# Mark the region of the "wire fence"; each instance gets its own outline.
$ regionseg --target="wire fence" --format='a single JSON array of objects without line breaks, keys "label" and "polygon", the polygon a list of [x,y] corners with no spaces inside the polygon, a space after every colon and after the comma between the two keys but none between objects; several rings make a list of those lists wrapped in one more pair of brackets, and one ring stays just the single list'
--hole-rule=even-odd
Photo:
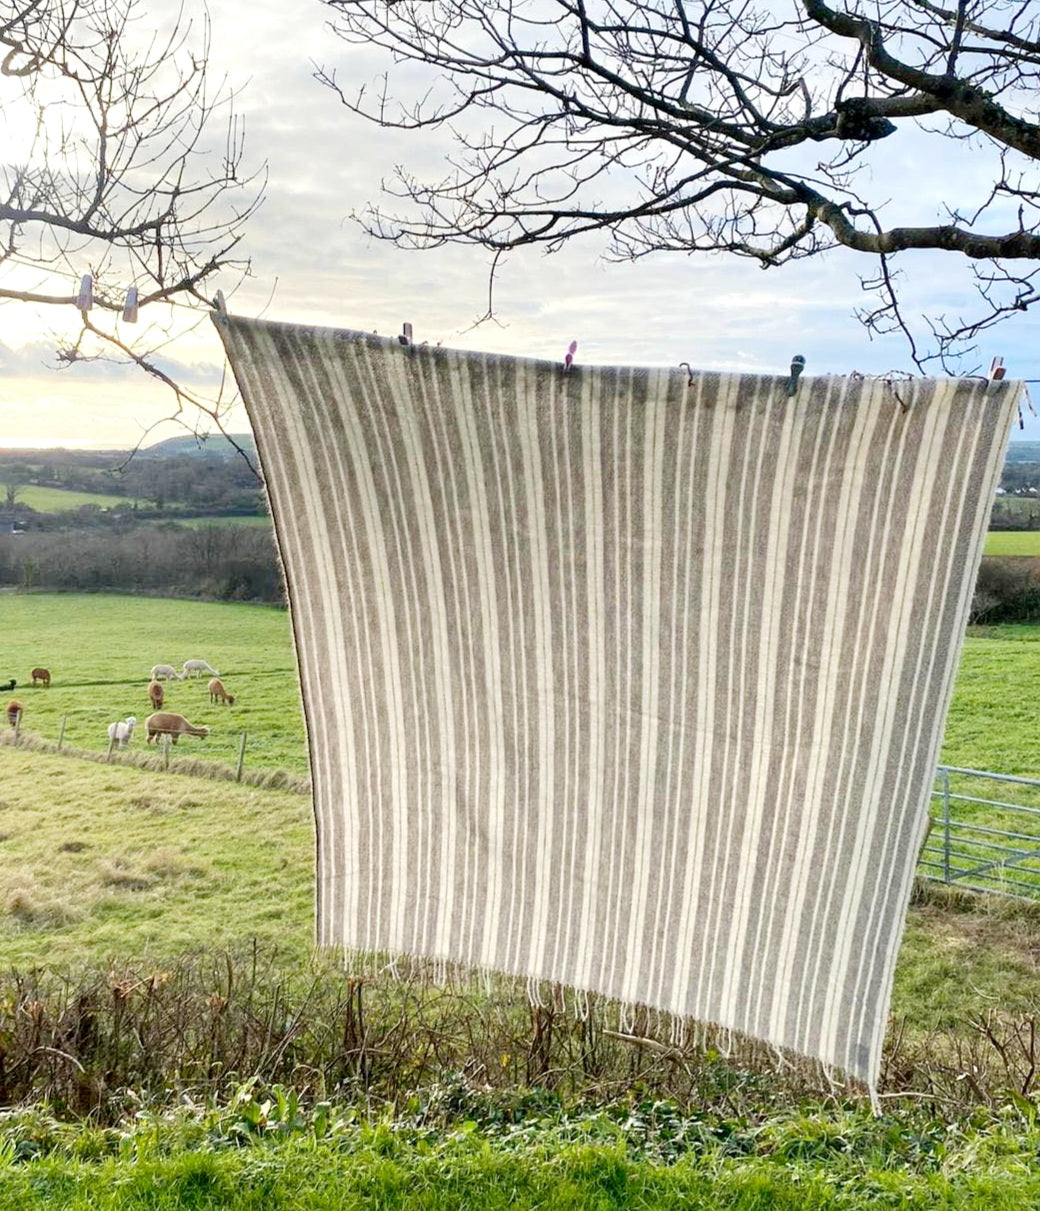
[{"label": "wire fence", "polygon": [[940,765],[932,795],[931,826],[919,860],[920,873],[929,879],[971,890],[1040,900],[1040,781],[1015,776]]},{"label": "wire fence", "polygon": [[309,778],[292,739],[276,729],[260,725],[252,730],[237,725],[228,712],[219,723],[201,730],[207,734],[157,735],[149,744],[144,717],[137,719],[131,733],[119,738],[109,736],[110,713],[88,707],[68,711],[31,729],[25,729],[22,714],[7,718],[8,727],[0,727],[0,743],[116,764],[279,787],[301,790],[309,787]]}]

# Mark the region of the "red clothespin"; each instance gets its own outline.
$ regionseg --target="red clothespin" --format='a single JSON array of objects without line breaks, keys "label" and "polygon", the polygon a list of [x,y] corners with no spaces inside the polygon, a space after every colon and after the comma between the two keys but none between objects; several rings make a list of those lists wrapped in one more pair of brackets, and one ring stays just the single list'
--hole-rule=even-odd
[{"label": "red clothespin", "polygon": [[569,372],[573,364],[574,357],[577,350],[577,341],[572,339],[565,356],[563,370],[565,374]]},{"label": "red clothespin", "polygon": [[1006,370],[1003,356],[995,356],[992,360],[990,370],[990,378],[994,380],[1000,380],[1004,378]]}]

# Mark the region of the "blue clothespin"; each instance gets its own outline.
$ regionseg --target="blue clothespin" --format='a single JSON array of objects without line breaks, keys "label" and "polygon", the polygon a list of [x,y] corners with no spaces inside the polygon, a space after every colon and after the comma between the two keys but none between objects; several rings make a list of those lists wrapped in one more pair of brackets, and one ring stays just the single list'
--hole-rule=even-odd
[{"label": "blue clothespin", "polygon": [[789,397],[793,397],[797,392],[799,376],[800,376],[805,367],[805,357],[801,355],[795,355],[792,359],[790,370],[790,376],[786,385],[786,393]]},{"label": "blue clothespin", "polygon": [[128,288],[124,304],[122,318],[124,322],[131,323],[136,323],[138,319],[138,290],[134,285]]},{"label": "blue clothespin", "polygon": [[398,337],[399,343],[405,346],[412,346],[413,342],[413,328],[412,324],[408,322],[404,322],[402,328],[402,332]]}]

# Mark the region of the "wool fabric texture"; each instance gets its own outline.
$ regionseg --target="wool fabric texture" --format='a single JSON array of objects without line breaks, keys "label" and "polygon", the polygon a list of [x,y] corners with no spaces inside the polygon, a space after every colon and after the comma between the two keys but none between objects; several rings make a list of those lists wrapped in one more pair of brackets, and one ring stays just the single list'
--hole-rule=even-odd
[{"label": "wool fabric texture", "polygon": [[741,1032],[875,1083],[895,964],[952,684],[993,495],[1020,383],[804,376],[792,398],[782,377],[580,366],[408,345],[366,334],[215,316],[255,430],[288,585],[308,731],[317,833],[317,934],[320,944],[417,956],[557,982]]}]

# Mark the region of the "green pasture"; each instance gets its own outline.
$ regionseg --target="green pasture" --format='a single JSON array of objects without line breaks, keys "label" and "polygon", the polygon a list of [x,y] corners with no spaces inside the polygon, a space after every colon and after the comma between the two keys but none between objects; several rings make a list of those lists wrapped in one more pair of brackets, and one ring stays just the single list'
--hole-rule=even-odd
[{"label": "green pasture", "polygon": [[299,964],[305,961],[312,941],[313,817],[307,795],[84,761],[0,743],[0,965],[72,967],[131,956],[160,958],[197,949],[241,946],[255,938]]},{"label": "green pasture", "polygon": [[74,510],[86,505],[96,505],[103,508],[127,508],[131,503],[130,499],[124,496],[96,493],[34,485],[26,485],[18,487],[17,501],[41,513],[56,513]]},{"label": "green pasture", "polygon": [[[307,800],[300,796],[271,800],[279,811],[297,811],[299,828],[290,834],[280,825],[257,829],[257,817],[236,807],[242,795],[254,813],[268,792],[234,784],[125,767],[46,752],[0,746],[1,829],[19,837],[0,846],[0,858],[11,858],[0,894],[9,898],[7,939],[0,944],[0,957],[26,959],[45,937],[74,955],[117,940],[135,952],[162,936],[208,939],[233,923],[245,933],[254,928],[254,897],[263,893],[247,881],[244,896],[215,854],[251,853],[264,871],[272,858],[296,873],[293,893],[276,895],[288,932],[299,941],[309,934],[312,835]],[[281,770],[305,778],[308,764],[288,613],[272,607],[117,596],[0,593],[0,685],[12,676],[20,683],[14,694],[24,705],[24,738],[53,748],[60,734],[66,747],[105,756],[108,722],[134,714],[140,723],[129,754],[145,753],[143,722],[150,710],[146,689],[151,665],[201,657],[212,663],[237,699],[233,707],[209,704],[205,678],[167,683],[169,707],[212,729],[206,739],[185,737],[174,751],[174,767],[193,758],[234,770],[244,733],[246,774]],[[941,754],[946,764],[1040,778],[1040,628],[1009,627],[978,630],[967,637]],[[1007,975],[999,960],[1002,954],[1018,955],[1012,923],[1008,940],[979,946],[977,988],[999,988]],[[81,909],[92,896],[108,904],[122,900],[145,914],[138,925],[117,909],[111,934],[99,929],[95,912]],[[185,874],[181,847],[195,848],[217,821],[230,832],[214,832],[202,874]],[[88,860],[72,823],[101,818],[108,822],[98,826]],[[994,809],[972,808],[974,819],[1015,830],[1016,820]],[[27,686],[29,671],[39,663],[52,669],[49,689]],[[163,914],[176,912],[177,892],[186,896],[183,922],[171,934]],[[947,955],[920,978],[941,987],[945,963],[963,959]],[[910,979],[906,1004],[920,1003],[920,982]],[[100,861],[113,873],[106,885],[94,868]],[[986,794],[992,787],[966,785],[968,794]],[[169,885],[164,870],[165,850],[171,850]],[[161,825],[149,841],[144,838],[155,822]],[[88,897],[81,879],[95,889]],[[63,815],[50,809],[64,802]]]},{"label": "green pasture", "polygon": [[1036,557],[1040,556],[1040,530],[1028,531],[990,531],[987,535],[983,554],[989,556],[1025,556]]},{"label": "green pasture", "polygon": [[267,515],[179,516],[149,519],[139,524],[161,526],[173,522],[177,525],[195,529],[208,526],[242,526],[272,528],[272,519]]},{"label": "green pasture", "polygon": [[965,641],[947,721],[941,757],[944,764],[1040,779],[1040,628],[1027,626],[972,627]]},{"label": "green pasture", "polygon": [[[544,1090],[524,1088],[523,1048],[533,1047],[529,1009],[499,1005],[491,988],[396,991],[366,983],[363,1020],[372,1063],[400,1075],[449,1066],[418,1091],[383,1101],[353,1076],[324,1083],[322,1064],[357,1067],[353,987],[312,951],[314,828],[308,795],[175,772],[183,753],[232,764],[241,732],[248,733],[247,767],[307,771],[289,616],[274,608],[126,597],[1,594],[0,683],[44,662],[54,674],[50,689],[17,688],[25,707],[25,744],[0,735],[0,970],[17,969],[0,989],[1,1080],[49,1059],[66,1088],[76,1089],[74,1064],[97,1064],[109,1114],[128,1088],[125,1118],[57,1123],[52,1102],[0,1114],[0,1211],[6,1208],[401,1207],[741,1208],[1032,1207],[1038,1202],[1036,1091],[1008,1038],[1028,1039],[1040,1005],[1040,905],[922,886],[911,906],[897,966],[887,1050],[890,1087],[918,1089],[934,1076],[948,1091],[926,1105],[909,1095],[875,1120],[862,1101],[836,1095],[814,1109],[767,1092],[769,1078],[666,1049],[642,1052],[617,1034],[596,1043],[607,1087],[629,1090],[618,1111],[564,1109]],[[1040,630],[1000,627],[968,636],[942,755],[949,764],[1039,775]],[[150,666],[207,658],[240,699],[233,708],[209,706],[204,681],[170,684],[170,706],[214,729],[205,741],[183,740],[170,772],[104,760],[106,722],[133,712],[143,723]],[[199,974],[183,985],[202,1015],[183,1063],[206,1069],[231,1100],[218,1104],[194,1090],[176,1058],[176,1004],[148,990],[168,976],[175,993],[184,963]],[[138,1030],[167,1040],[157,1095],[109,1068],[63,1017],[92,1027],[117,1059],[133,1060]],[[50,1035],[40,1039],[14,991],[38,979],[67,990]],[[237,1024],[290,1074],[303,1092],[267,1085],[236,1064]],[[951,1111],[972,1096],[956,1075],[978,1061],[972,1078],[995,1090],[1010,1078],[1017,1092],[1004,1111]],[[706,1088],[681,1112],[655,1092],[658,1070],[682,1079],[688,1065],[702,1065]],[[580,1068],[577,1025],[559,1020],[556,1045]],[[491,1051],[473,1071],[472,1090],[456,1086],[477,1041]],[[53,747],[63,719],[66,745],[93,750],[94,761]],[[1001,1053],[980,1034],[979,1022],[995,1023]],[[258,962],[270,972],[271,990],[252,973]]]},{"label": "green pasture", "polygon": [[[145,747],[144,721],[152,709],[147,692],[151,667],[162,662],[178,669],[190,658],[207,659],[236,698],[235,706],[210,704],[207,689],[208,677],[167,682],[165,707],[211,729],[208,738],[184,737],[177,746],[178,754],[234,766],[245,734],[244,766],[249,770],[283,770],[306,777],[308,771],[302,714],[288,612],[274,607],[104,595],[0,594],[0,686],[13,677],[18,683],[14,695],[24,706],[23,726],[27,736],[85,749],[107,750],[107,724],[133,715],[141,726],[130,747],[136,751]],[[53,679],[48,689],[29,686],[29,674],[36,665],[50,669]]]}]

